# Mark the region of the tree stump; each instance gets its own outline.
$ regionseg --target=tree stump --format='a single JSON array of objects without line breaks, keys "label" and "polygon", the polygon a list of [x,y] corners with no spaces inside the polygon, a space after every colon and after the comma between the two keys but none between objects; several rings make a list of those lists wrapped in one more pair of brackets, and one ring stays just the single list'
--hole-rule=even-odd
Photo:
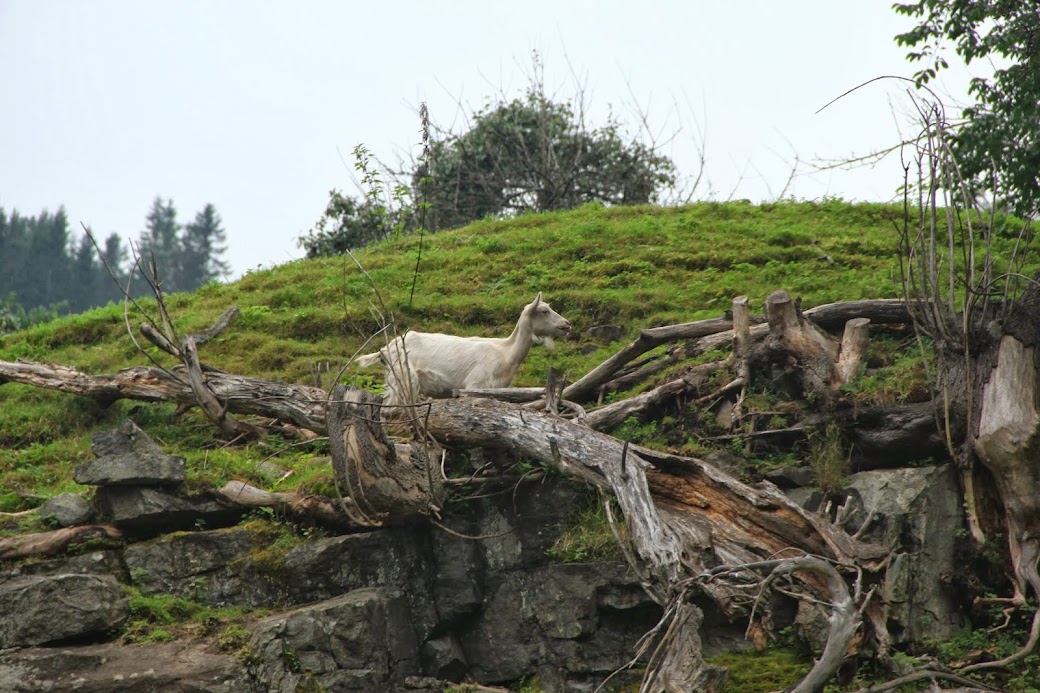
[{"label": "tree stump", "polygon": [[438,516],[444,493],[441,472],[432,468],[436,445],[431,442],[417,441],[396,444],[390,441],[382,427],[380,412],[381,398],[365,391],[338,385],[329,404],[327,420],[334,473],[341,493],[349,496],[351,502],[343,502],[343,509],[357,524],[373,526],[409,524],[426,521],[432,516]]},{"label": "tree stump", "polygon": [[806,318],[787,292],[781,290],[773,293],[766,299],[765,312],[770,334],[764,346],[770,360],[781,363],[787,373],[793,376],[804,393],[827,398],[832,396],[836,388],[853,381],[863,360],[868,340],[869,318],[857,317],[846,321],[844,335],[840,344],[812,321]]}]

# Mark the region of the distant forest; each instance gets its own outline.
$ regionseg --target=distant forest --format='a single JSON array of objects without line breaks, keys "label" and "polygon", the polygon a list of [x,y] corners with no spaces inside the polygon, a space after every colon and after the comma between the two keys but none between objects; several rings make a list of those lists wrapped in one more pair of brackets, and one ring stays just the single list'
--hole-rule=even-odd
[{"label": "distant forest", "polygon": [[[44,211],[28,218],[14,211],[9,214],[0,206],[0,334],[24,328],[60,314],[76,313],[121,299],[135,265],[135,257],[148,261],[154,256],[164,292],[190,291],[227,273],[229,268],[224,259],[226,236],[220,217],[213,205],[208,203],[189,224],[179,225],[173,202],[156,197],[146,218],[145,228],[130,248],[115,232],[103,240],[95,237],[97,248],[87,232],[76,234],[70,231],[68,216],[63,206],[54,213]],[[147,285],[139,273],[130,289],[134,294],[147,293]]]}]

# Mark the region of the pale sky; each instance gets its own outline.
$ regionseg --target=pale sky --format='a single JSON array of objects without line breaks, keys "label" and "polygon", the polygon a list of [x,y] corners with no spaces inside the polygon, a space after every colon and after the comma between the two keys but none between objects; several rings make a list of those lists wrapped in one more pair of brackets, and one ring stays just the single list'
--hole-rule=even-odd
[{"label": "pale sky", "polygon": [[[77,238],[81,221],[102,237],[114,232],[136,241],[154,197],[172,198],[182,224],[213,202],[224,221],[233,276],[304,256],[296,240],[319,219],[332,188],[356,194],[352,150],[360,143],[391,164],[419,140],[418,104],[425,100],[436,124],[463,126],[466,115],[497,94],[520,95],[527,84],[533,51],[541,55],[547,89],[565,100],[583,84],[593,126],[612,111],[634,130],[641,110],[661,140],[682,129],[663,150],[687,177],[696,173],[696,141],[703,141],[707,160],[699,198],[771,200],[781,193],[797,157],[802,162],[787,194],[802,199],[890,200],[903,177],[897,156],[869,170],[812,172],[812,162],[864,153],[896,143],[909,106],[903,84],[890,80],[867,86],[817,114],[818,108],[845,91],[878,75],[914,73],[892,38],[912,25],[890,9],[891,0],[710,0],[648,1],[411,2],[156,0],[0,0],[0,207],[30,216],[65,205]],[[939,86],[954,99],[964,97],[967,71],[955,68]]]}]

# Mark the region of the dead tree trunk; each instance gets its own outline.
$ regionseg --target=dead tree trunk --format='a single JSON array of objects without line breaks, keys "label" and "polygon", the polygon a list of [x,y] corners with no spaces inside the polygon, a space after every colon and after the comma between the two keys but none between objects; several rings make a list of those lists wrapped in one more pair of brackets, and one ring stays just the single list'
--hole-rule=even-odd
[{"label": "dead tree trunk", "polygon": [[343,511],[342,506],[320,496],[265,491],[238,480],[231,480],[213,494],[224,505],[241,509],[271,508],[283,514],[293,521],[309,525],[315,524],[336,529],[349,529],[357,526],[349,514]]},{"label": "dead tree trunk", "polygon": [[[973,451],[990,472],[1003,506],[1010,557],[1014,573],[1015,593],[1009,601],[1018,606],[1024,605],[1030,593],[1034,599],[1040,598],[1040,472],[1036,461],[1040,452],[1040,315],[1040,272],[1012,309],[1005,323],[1005,331],[992,349],[993,355],[980,354],[974,359],[977,367],[990,366],[989,370],[976,374],[975,382],[979,384],[977,425],[967,428],[973,432]],[[1027,656],[1040,640],[1040,610],[1034,616],[1030,636],[1021,650],[1003,660],[965,667],[963,671],[1007,665]],[[975,343],[986,343],[983,336]],[[966,409],[972,412],[970,399]]]}]

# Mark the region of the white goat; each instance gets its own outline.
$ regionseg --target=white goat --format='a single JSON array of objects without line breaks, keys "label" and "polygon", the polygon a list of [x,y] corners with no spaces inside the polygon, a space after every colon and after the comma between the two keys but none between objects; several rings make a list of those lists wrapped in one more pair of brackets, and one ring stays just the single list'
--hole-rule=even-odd
[{"label": "white goat", "polygon": [[422,396],[440,398],[450,397],[454,389],[508,387],[533,344],[543,344],[550,350],[554,348],[554,338],[569,334],[571,323],[550,308],[539,293],[533,302],[525,306],[511,335],[506,338],[466,337],[435,333],[409,332],[391,342],[377,352],[359,357],[356,362],[363,367],[382,361],[385,368],[384,404],[391,405],[413,404]]}]

